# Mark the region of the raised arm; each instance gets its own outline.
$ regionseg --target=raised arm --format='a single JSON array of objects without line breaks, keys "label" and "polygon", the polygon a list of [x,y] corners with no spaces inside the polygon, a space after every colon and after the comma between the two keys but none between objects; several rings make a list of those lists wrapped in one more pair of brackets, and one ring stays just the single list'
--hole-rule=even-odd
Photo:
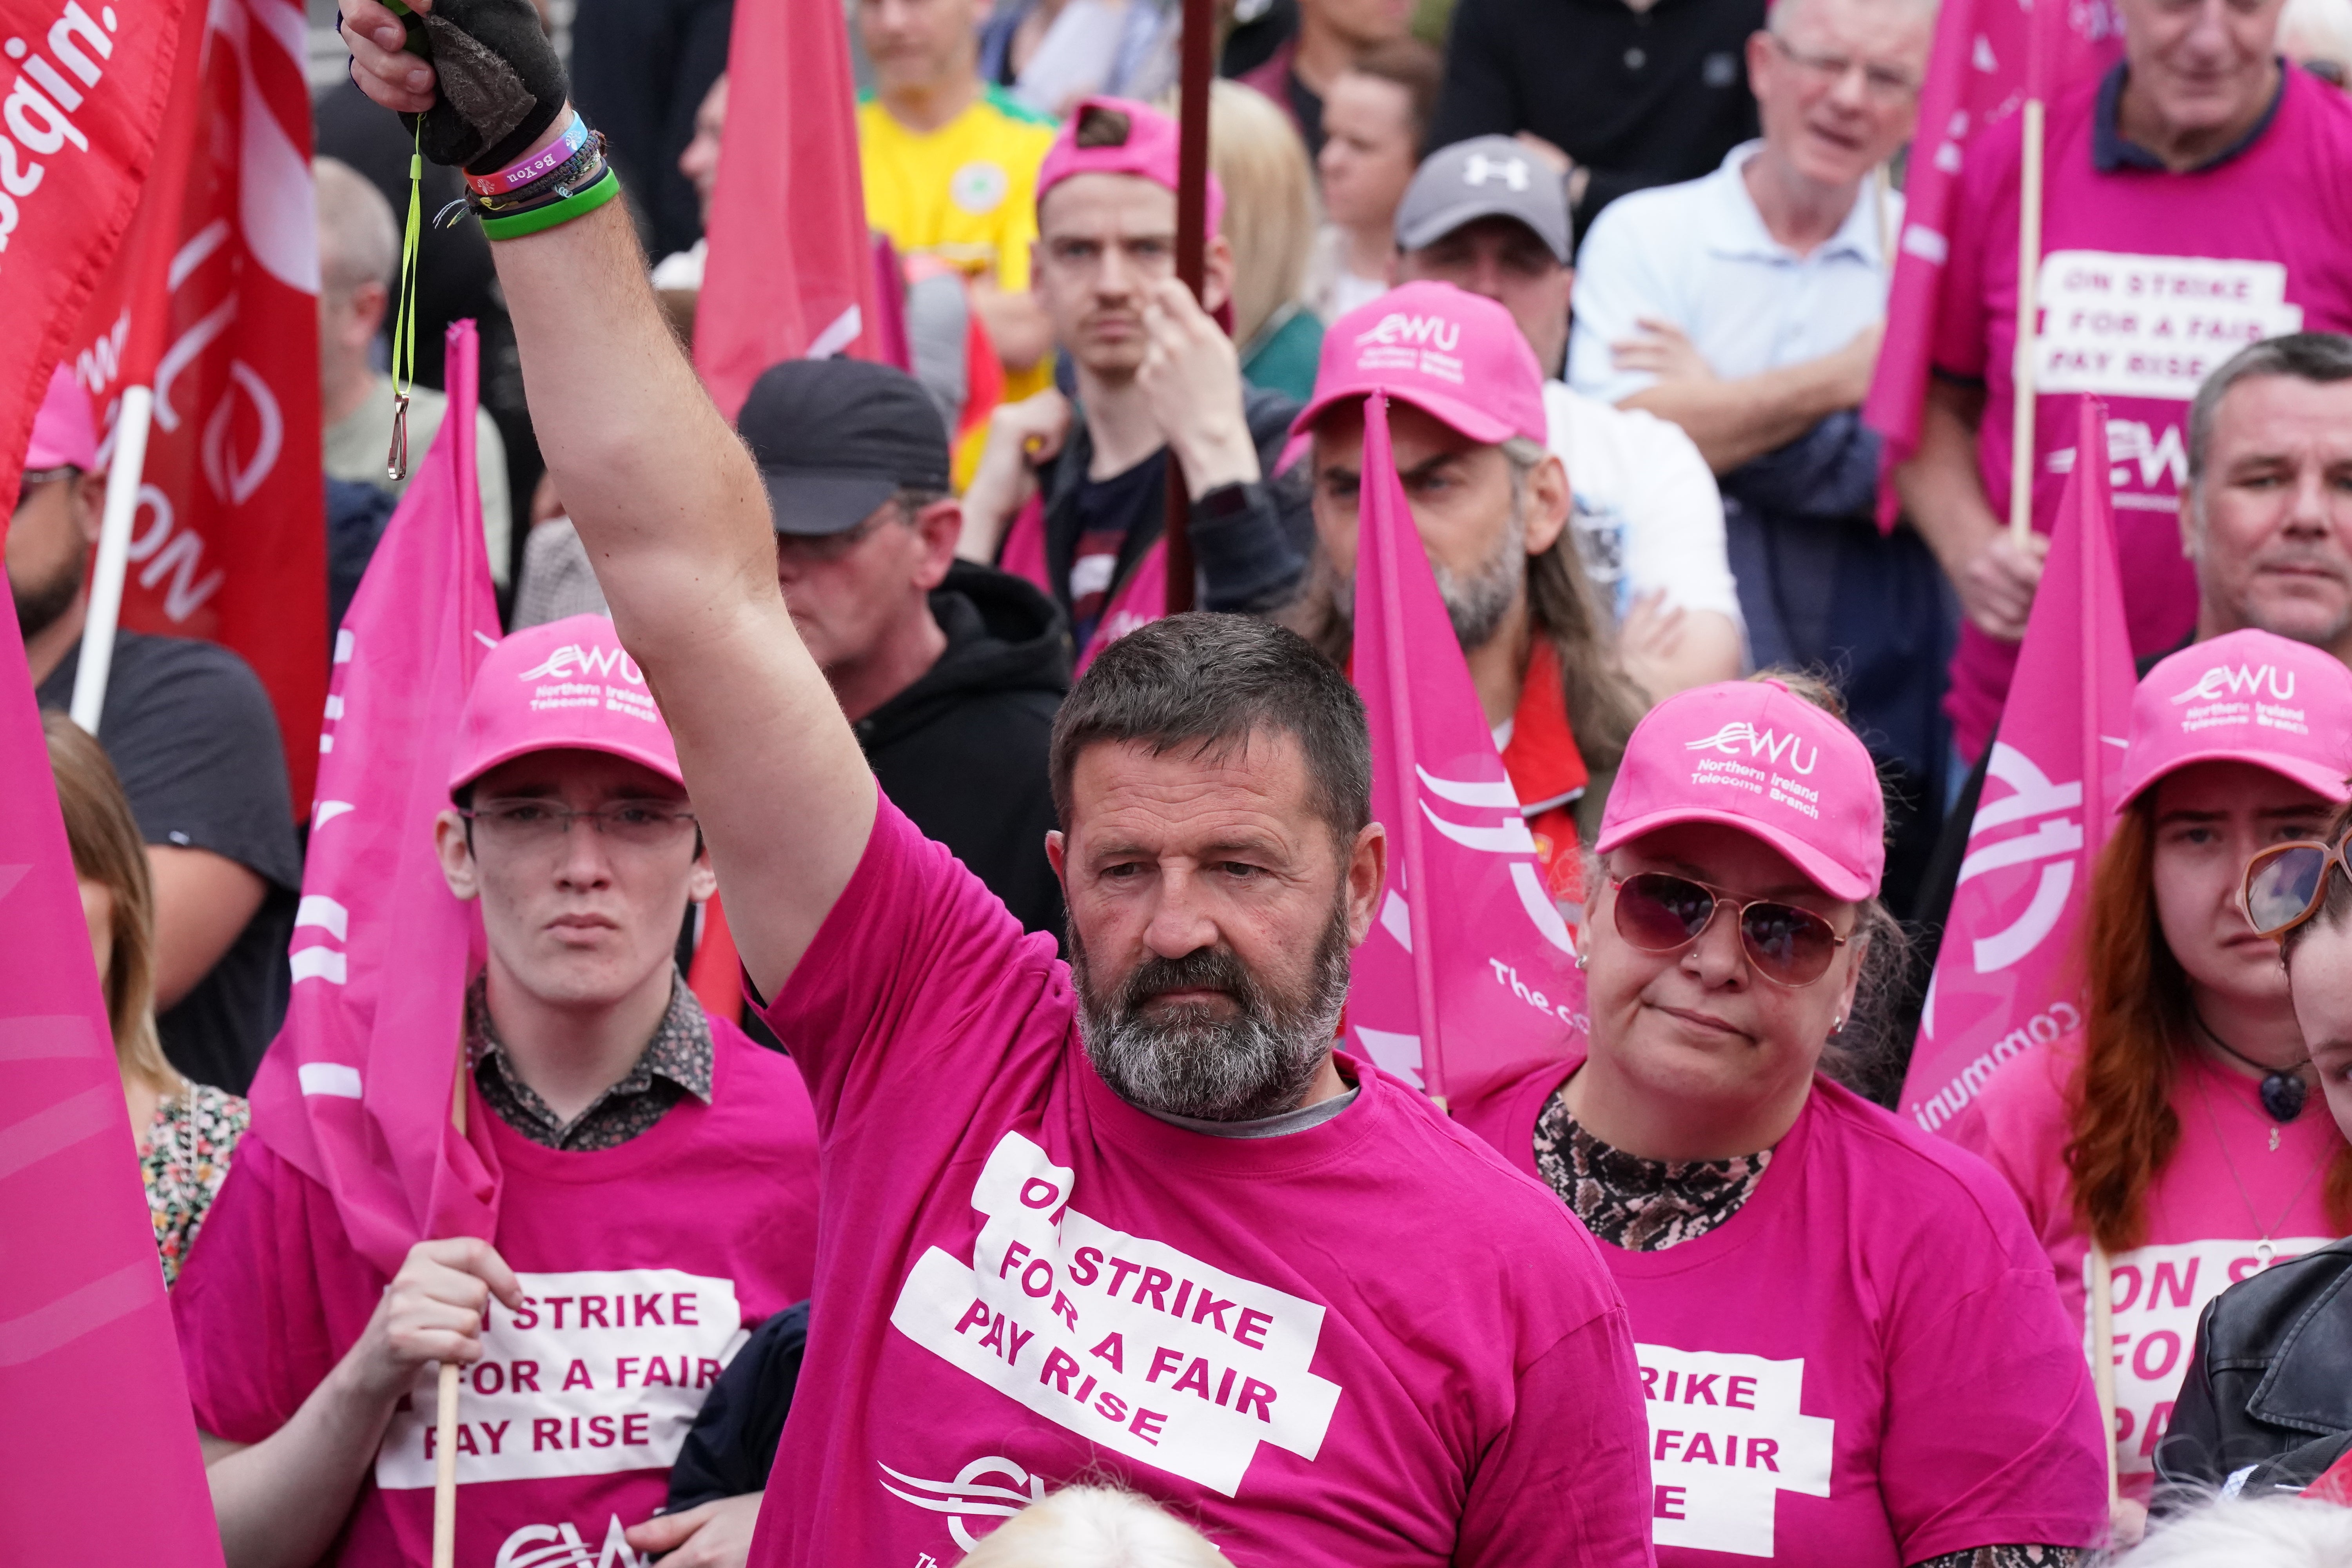
[{"label": "raised arm", "polygon": [[[786,981],[854,871],[869,835],[877,800],[873,778],[821,672],[800,641],[777,584],[772,531],[763,486],[751,458],[712,404],[663,321],[623,205],[611,203],[572,222],[491,246],[517,333],[530,413],[548,462],[625,640],[659,700],[718,870],[734,937],[753,980],[771,997]],[[360,87],[386,108],[417,113],[436,101],[432,67],[396,49],[402,25],[378,0],[343,0],[343,33]],[[526,0],[443,0],[451,21],[531,8]],[[534,146],[553,142],[570,118],[566,109]]]}]

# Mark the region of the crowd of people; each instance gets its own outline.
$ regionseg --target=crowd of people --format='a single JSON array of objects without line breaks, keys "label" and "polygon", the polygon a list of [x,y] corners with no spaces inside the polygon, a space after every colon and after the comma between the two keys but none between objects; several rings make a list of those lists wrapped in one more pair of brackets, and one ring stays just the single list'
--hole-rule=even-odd
[{"label": "crowd of people", "polygon": [[[94,738],[68,720],[106,481],[89,401],[61,366],[36,422],[5,555],[231,1568],[432,1561],[436,1366],[461,1367],[460,1564],[1618,1564],[2041,1568],[2352,1561],[2352,1488],[2323,1502],[2352,1424],[2352,8],[2308,0],[2116,0],[2116,63],[2048,104],[2039,397],[2019,424],[2021,131],[2008,120],[1970,141],[1948,236],[1918,448],[1894,465],[1867,423],[1937,14],[1934,0],[1248,0],[1222,13],[1201,288],[1178,280],[1177,8],[1146,0],[851,0],[866,216],[898,263],[908,361],[786,360],[723,419],[688,363],[721,150],[766,106],[730,97],[724,5],[582,0],[563,60],[529,0],[446,6],[474,52],[428,64],[381,0],[342,0],[351,75],[316,102],[320,407],[331,624],[341,624],[405,486],[382,461],[396,395],[385,357],[415,116],[471,163],[425,171],[427,212],[593,124],[625,199],[552,194],[533,233],[492,240],[471,217],[425,231],[419,343],[459,316],[481,321],[480,526],[507,634],[473,676],[433,837],[446,895],[480,911],[457,1060],[502,1183],[495,1237],[424,1239],[387,1271],[242,1098],[286,1015],[306,848],[268,694],[225,647],[121,630]],[[1401,826],[1378,821],[1353,626],[1371,404],[1588,1002],[1553,1061],[1444,1105],[1341,1044],[1352,952],[1375,929]],[[2105,398],[2118,569],[2138,673],[2115,817],[2084,896],[2074,1027],[2010,1059],[1940,1133],[1889,1110],[1975,817],[2087,396]],[[1716,789],[1690,758],[1732,732],[1792,747],[1804,796]],[[688,984],[698,947],[722,928],[741,964],[740,1002]],[[603,705],[540,700],[566,660],[631,689]],[[1181,518],[1197,613],[1166,616],[1171,510]],[[429,359],[405,419],[420,451],[446,415]],[[2267,701],[2211,700],[2252,669]]]}]

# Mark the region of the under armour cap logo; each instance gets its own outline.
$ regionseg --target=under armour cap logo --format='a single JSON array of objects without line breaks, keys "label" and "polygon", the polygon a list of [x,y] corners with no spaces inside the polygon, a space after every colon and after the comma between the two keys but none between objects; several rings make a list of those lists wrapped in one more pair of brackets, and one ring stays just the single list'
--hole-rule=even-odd
[{"label": "under armour cap logo", "polygon": [[1512,191],[1526,191],[1529,186],[1529,173],[1527,162],[1524,158],[1490,159],[1485,153],[1470,153],[1465,160],[1463,177],[1469,185],[1483,185],[1490,177],[1501,179]]}]

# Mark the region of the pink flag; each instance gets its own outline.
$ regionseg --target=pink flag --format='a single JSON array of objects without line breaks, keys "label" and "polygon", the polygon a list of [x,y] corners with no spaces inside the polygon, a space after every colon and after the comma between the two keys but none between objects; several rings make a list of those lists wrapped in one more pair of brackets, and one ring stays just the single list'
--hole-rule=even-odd
[{"label": "pink flag", "polygon": [[1540,1061],[1560,1058],[1586,1026],[1585,989],[1570,935],[1545,884],[1530,834],[1487,724],[1393,466],[1385,397],[1376,392],[1366,402],[1352,675],[1367,706],[1373,761],[1373,814],[1391,832],[1388,879],[1372,933],[1355,952],[1347,1025],[1364,1055],[1440,1100],[1466,1101]]},{"label": "pink flag", "polygon": [[875,258],[867,239],[855,119],[854,88],[843,10],[835,5],[771,0],[735,7],[730,51],[730,113],[710,212],[709,253],[695,334],[695,363],[718,406],[730,420],[760,373],[784,359],[850,353],[884,360],[875,295]]},{"label": "pink flag", "polygon": [[2081,1026],[2080,976],[2072,971],[2072,944],[2095,864],[2112,819],[2136,680],[2116,561],[2104,402],[2085,396],[2080,417],[2080,456],[2067,481],[2009,698],[1991,751],[1986,789],[1974,820],[1900,1103],[1926,1130],[1937,1131],[1957,1116],[2001,1062]]},{"label": "pink flag", "polygon": [[[2120,24],[2108,0],[1948,0],[1940,9],[1906,179],[1902,233],[1889,296],[1885,333],[1863,417],[1883,437],[1882,473],[1889,472],[1916,450],[1959,180],[1969,142],[1986,127],[2016,111],[2029,93],[2029,68],[2037,68],[2044,99],[2110,66],[2120,53]],[[1896,509],[1891,486],[1882,486],[1881,521],[1891,527]]]},{"label": "pink flag", "polygon": [[261,1065],[252,1091],[253,1133],[332,1194],[356,1250],[390,1274],[417,1240],[454,1235],[491,1236],[497,1215],[499,1173],[478,1108],[466,1119],[472,1141],[453,1130],[465,985],[482,952],[478,915],[449,894],[433,846],[433,819],[448,805],[450,749],[472,676],[500,632],[482,536],[475,456],[478,345],[472,322],[457,322],[447,332],[447,415],[384,533],[337,637],[304,884],[290,953],[293,985],[287,1020]]},{"label": "pink flag", "polygon": [[111,1040],[12,601],[0,604],[0,1494],[9,1498],[9,1556],[26,1562],[218,1565],[220,1547]]}]

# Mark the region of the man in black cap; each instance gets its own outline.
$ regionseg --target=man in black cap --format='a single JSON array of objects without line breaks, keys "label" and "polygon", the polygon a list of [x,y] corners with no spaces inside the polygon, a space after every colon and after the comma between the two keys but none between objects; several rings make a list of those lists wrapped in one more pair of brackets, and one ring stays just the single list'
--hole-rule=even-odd
[{"label": "man in black cap", "polygon": [[823,670],[887,795],[928,836],[950,848],[1030,930],[1060,936],[1062,899],[1043,844],[1055,824],[1045,761],[1052,721],[1070,681],[1069,639],[1058,608],[1036,587],[1013,575],[954,558],[962,512],[950,491],[950,447],[936,406],[913,377],[887,365],[839,359],[786,361],[763,373],[742,405],[737,426],[763,473],[776,532],[778,578],[798,633]]}]

